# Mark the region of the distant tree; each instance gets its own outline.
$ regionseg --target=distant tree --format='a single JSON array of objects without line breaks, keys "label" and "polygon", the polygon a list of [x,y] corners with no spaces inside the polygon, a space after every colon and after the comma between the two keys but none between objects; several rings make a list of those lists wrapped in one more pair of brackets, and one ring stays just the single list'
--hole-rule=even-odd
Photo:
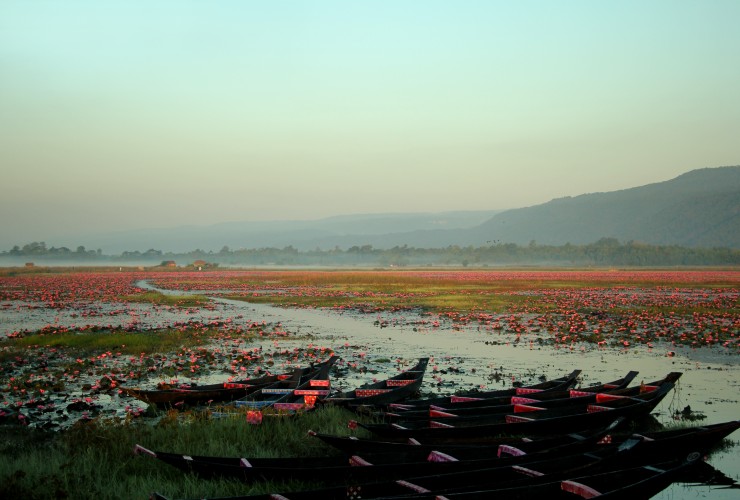
[{"label": "distant tree", "polygon": [[21,251],[23,255],[42,255],[47,253],[47,248],[45,242],[34,242],[24,245]]}]

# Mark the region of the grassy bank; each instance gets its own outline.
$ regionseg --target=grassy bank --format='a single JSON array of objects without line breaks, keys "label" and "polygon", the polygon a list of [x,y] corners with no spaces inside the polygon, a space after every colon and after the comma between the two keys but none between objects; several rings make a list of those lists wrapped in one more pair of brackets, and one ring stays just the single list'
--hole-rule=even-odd
[{"label": "grassy bank", "polygon": [[[258,457],[330,455],[333,451],[318,440],[307,435],[309,429],[339,434],[348,432],[346,423],[354,415],[338,408],[322,408],[316,412],[293,418],[265,418],[262,425],[250,425],[242,418],[208,419],[206,413],[166,413],[156,426],[134,421],[99,421],[81,422],[65,432],[51,433],[19,427],[0,426],[0,498],[47,499],[69,498],[80,499],[146,499],[153,490],[175,498],[194,498],[206,496],[230,496],[275,491],[274,485],[266,484],[249,485],[233,480],[204,480],[181,472],[148,456],[140,456],[133,453],[134,445],[139,444],[149,449],[203,455]],[[303,485],[287,486],[297,488]]]}]

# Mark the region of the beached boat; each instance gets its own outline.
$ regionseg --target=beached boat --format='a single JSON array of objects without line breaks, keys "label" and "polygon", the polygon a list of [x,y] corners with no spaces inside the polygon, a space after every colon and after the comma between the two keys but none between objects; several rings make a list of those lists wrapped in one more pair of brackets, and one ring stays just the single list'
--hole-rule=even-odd
[{"label": "beached boat", "polygon": [[682,376],[681,372],[671,372],[663,378],[655,381],[617,390],[609,390],[601,392],[574,390],[555,393],[564,396],[557,399],[529,397],[512,397],[502,403],[488,406],[479,406],[459,408],[455,406],[449,408],[433,406],[425,410],[406,410],[376,413],[387,421],[395,422],[426,421],[453,418],[455,423],[465,421],[484,420],[493,415],[511,413],[521,411],[524,404],[524,412],[529,407],[541,409],[552,409],[586,403],[593,403],[598,404],[616,399],[633,398],[655,390],[668,381],[674,383]]},{"label": "beached boat", "polygon": [[460,459],[484,458],[493,455],[499,456],[518,455],[567,450],[571,452],[584,451],[605,444],[618,444],[634,436],[643,437],[647,440],[666,442],[680,442],[687,448],[704,451],[711,449],[714,445],[740,428],[740,420],[701,426],[637,433],[618,431],[622,419],[617,419],[608,426],[594,431],[548,436],[523,437],[519,436],[496,436],[474,443],[440,442],[419,442],[414,439],[402,442],[376,439],[341,436],[312,432],[311,435],[346,455],[372,456],[376,454],[385,455],[393,454],[407,461],[422,460],[435,451],[453,456]]},{"label": "beached boat", "polygon": [[472,391],[462,392],[449,396],[432,397],[406,401],[400,404],[391,404],[390,408],[409,409],[416,407],[428,408],[431,405],[443,406],[458,403],[492,398],[518,396],[549,391],[561,391],[572,387],[577,384],[577,379],[582,370],[573,370],[569,375],[531,385],[513,387],[505,389],[486,391]]},{"label": "beached boat", "polygon": [[419,391],[430,358],[421,358],[416,365],[405,371],[384,380],[363,385],[353,390],[335,393],[328,396],[323,402],[327,404],[331,404],[354,408],[362,406],[383,406],[405,400]]},{"label": "beached boat", "polygon": [[408,486],[414,490],[414,494],[375,496],[376,500],[382,499],[429,500],[487,500],[493,498],[502,498],[520,500],[594,498],[614,500],[619,499],[630,500],[652,498],[672,484],[686,477],[692,469],[702,464],[701,454],[692,452],[683,459],[620,469],[603,472],[548,481],[549,476],[527,480],[513,486],[501,485],[491,485],[491,487],[468,488],[464,487],[448,490],[426,491],[413,487],[418,485],[412,483]]},{"label": "beached boat", "polygon": [[[525,485],[529,487],[575,476],[582,478],[610,471],[671,460],[678,456],[699,455],[708,451],[720,440],[738,427],[738,422],[729,422],[712,428],[683,429],[679,432],[668,431],[664,434],[657,433],[653,439],[637,434],[618,443],[596,445],[585,452],[571,453],[565,450],[474,460],[459,460],[441,453],[432,454],[428,461],[416,463],[380,464],[354,457],[355,467],[331,463],[329,458],[311,459],[235,459],[185,456],[150,451],[137,446],[137,452],[148,454],[185,471],[194,472],[206,477],[225,476],[250,481],[272,480],[282,481],[291,479],[343,486],[305,492],[285,494],[285,498],[344,498],[348,486],[361,493],[361,498],[370,498],[432,492],[440,494],[484,491]],[[279,496],[263,498],[284,498]]]},{"label": "beached boat", "polygon": [[[244,496],[208,497],[212,500],[313,500],[319,498],[326,500],[367,499],[399,499],[411,500],[428,499],[443,500],[451,498],[466,499],[512,498],[517,499],[564,498],[568,499],[581,498],[635,499],[650,498],[675,482],[702,481],[721,473],[701,460],[698,453],[692,453],[685,459],[607,471],[582,476],[577,473],[587,473],[592,469],[588,466],[573,470],[570,476],[564,474],[536,475],[536,471],[523,467],[516,469],[522,479],[490,485],[488,490],[482,485],[432,491],[410,480],[397,480],[380,483],[357,484],[304,491],[290,491]],[[459,474],[442,474],[434,477],[448,486],[466,476],[486,474],[488,469]],[[153,500],[170,500],[165,496],[155,492],[149,497]],[[734,481],[730,480],[722,483],[736,488]],[[418,483],[432,478],[411,478]]]},{"label": "beached boat", "polygon": [[475,441],[485,436],[493,436],[503,434],[536,435],[574,432],[606,426],[616,418],[632,419],[648,415],[670,391],[674,386],[674,381],[666,381],[654,390],[632,397],[616,398],[598,403],[578,403],[575,399],[573,405],[550,409],[543,409],[532,405],[518,404],[511,413],[497,414],[474,420],[443,419],[417,422],[367,424],[358,422],[360,426],[379,436],[397,439],[423,439],[429,437],[440,439]]},{"label": "beached boat", "polygon": [[267,387],[297,385],[303,379],[311,373],[319,370],[328,363],[334,364],[338,358],[333,355],[329,360],[301,368],[296,368],[282,374],[269,374],[259,377],[235,381],[201,385],[187,385],[149,390],[137,388],[121,387],[123,393],[148,403],[161,407],[218,403],[228,402],[245,397],[258,390]]},{"label": "beached boat", "polygon": [[289,380],[281,381],[269,386],[260,388],[247,396],[232,402],[233,406],[255,410],[261,410],[269,407],[286,412],[294,412],[313,407],[319,399],[327,397],[330,392],[330,370],[339,358],[337,356],[333,356],[316,370],[302,374]]},{"label": "beached boat", "polygon": [[637,375],[638,371],[630,371],[622,378],[606,383],[602,383],[589,386],[562,390],[550,390],[536,391],[523,395],[508,395],[497,397],[480,398],[456,400],[447,405],[412,406],[402,404],[396,404],[381,414],[390,416],[399,415],[404,417],[417,415],[422,416],[427,416],[431,410],[450,412],[460,415],[478,413],[478,409],[513,404],[526,401],[546,401],[584,396],[605,392],[614,392],[627,388]]}]

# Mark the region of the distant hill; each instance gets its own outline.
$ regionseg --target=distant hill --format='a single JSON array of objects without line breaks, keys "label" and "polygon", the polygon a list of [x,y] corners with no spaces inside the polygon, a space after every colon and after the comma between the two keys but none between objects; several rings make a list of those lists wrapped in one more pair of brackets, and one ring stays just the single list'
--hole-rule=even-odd
[{"label": "distant hill", "polygon": [[470,231],[477,234],[477,241],[489,240],[520,244],[536,243],[554,245],[590,243],[602,238],[615,238],[622,242],[633,241],[658,245],[677,245],[689,247],[719,247],[740,248],[740,166],[694,170],[668,181],[613,192],[586,194],[574,197],[556,199],[542,205],[506,211]]},{"label": "distant hill", "polygon": [[675,245],[698,248],[725,247],[740,250],[740,166],[694,170],[668,181],[618,191],[586,194],[553,200],[540,205],[503,211],[460,211],[456,212],[343,215],[316,220],[298,221],[253,221],[231,222],[205,226],[184,226],[69,237],[70,241],[48,241],[49,245],[103,249],[104,254],[153,249],[177,253],[197,250],[218,252],[225,246],[232,250],[291,247],[302,251],[370,245],[378,250],[405,246],[417,248],[476,247],[506,243],[526,245],[533,241],[540,245],[589,244],[604,238],[616,238],[620,243],[635,242],[657,245]]},{"label": "distant hill", "polygon": [[[483,211],[459,211],[435,213],[403,213],[340,215],[316,220],[294,221],[249,221],[229,222],[205,226],[190,226],[122,231],[114,233],[87,235],[82,243],[91,248],[102,248],[105,253],[118,253],[129,250],[143,251],[151,248],[174,252],[186,252],[197,249],[217,251],[226,245],[232,249],[294,246],[298,250],[329,249],[338,246],[345,249],[355,245],[371,244],[379,248],[408,244],[411,240],[415,246],[434,247],[441,241],[450,241],[441,246],[456,244],[459,232],[464,232],[488,220],[501,210]],[[68,244],[76,246],[80,243],[78,239]]]}]

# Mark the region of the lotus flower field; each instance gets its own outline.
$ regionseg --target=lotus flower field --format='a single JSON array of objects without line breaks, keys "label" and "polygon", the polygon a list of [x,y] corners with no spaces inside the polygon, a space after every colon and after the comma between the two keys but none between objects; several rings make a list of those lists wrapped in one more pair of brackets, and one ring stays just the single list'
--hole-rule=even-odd
[{"label": "lotus flower field", "polygon": [[632,367],[616,366],[633,353],[654,359],[680,358],[697,366],[700,359],[736,367],[740,358],[740,272],[732,270],[584,271],[447,270],[307,271],[242,270],[198,272],[134,270],[36,272],[0,273],[0,419],[47,428],[63,427],[81,419],[104,417],[127,419],[146,418],[146,405],[120,394],[120,385],[150,387],[236,379],[306,364],[334,353],[341,355],[338,373],[346,375],[346,384],[365,381],[379,371],[399,368],[422,353],[434,356],[432,372],[425,386],[428,391],[452,391],[462,386],[483,386],[557,375],[577,362],[599,366],[614,360],[613,372]]}]

